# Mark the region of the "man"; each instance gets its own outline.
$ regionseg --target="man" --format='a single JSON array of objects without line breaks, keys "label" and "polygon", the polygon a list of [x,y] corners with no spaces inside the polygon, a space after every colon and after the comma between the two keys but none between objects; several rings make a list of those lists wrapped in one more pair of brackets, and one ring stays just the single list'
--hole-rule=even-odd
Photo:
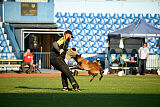
[{"label": "man", "polygon": [[139,61],[139,70],[137,75],[142,74],[140,75],[144,75],[146,71],[146,63],[147,59],[149,56],[149,49],[147,47],[147,43],[143,43],[143,47],[140,47],[138,51]]},{"label": "man", "polygon": [[66,65],[64,58],[65,60],[65,57],[67,50],[70,39],[72,39],[73,38],[72,33],[70,30],[68,30],[64,32],[64,36],[62,37],[58,40],[53,42],[53,46],[51,54],[51,58],[50,61],[51,63],[56,69],[61,71],[62,72],[61,75],[62,83],[64,92],[65,91],[67,91],[71,89],[68,86],[68,82],[67,80],[68,78],[72,86],[75,91],[80,92],[78,83],[77,83],[72,74],[72,73],[69,68],[67,64]]},{"label": "man", "polygon": [[99,64],[97,65],[101,65],[100,60],[98,57],[97,59],[92,62]]},{"label": "man", "polygon": [[[26,49],[28,50],[24,53],[24,62],[22,64],[22,71],[27,73],[31,73],[33,69],[33,55],[30,51],[30,49]],[[29,70],[27,72],[25,66],[26,65],[27,65],[29,66]]]}]

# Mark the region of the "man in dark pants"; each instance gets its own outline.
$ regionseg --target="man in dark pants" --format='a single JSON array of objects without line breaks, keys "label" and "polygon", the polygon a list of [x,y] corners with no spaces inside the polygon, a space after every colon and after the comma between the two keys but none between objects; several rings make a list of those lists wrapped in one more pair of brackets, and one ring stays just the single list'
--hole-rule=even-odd
[{"label": "man in dark pants", "polygon": [[147,59],[149,56],[149,49],[147,47],[147,43],[143,43],[143,47],[140,47],[139,51],[138,49],[139,61],[139,67],[138,74],[136,75],[141,75],[139,74],[144,75],[146,71],[146,63]]},{"label": "man in dark pants", "polygon": [[72,73],[68,67],[68,65],[64,62],[66,61],[64,61],[68,46],[70,39],[73,38],[72,33],[70,30],[66,30],[68,31],[65,31],[64,36],[59,39],[58,41],[54,41],[53,44],[53,46],[51,54],[51,60],[50,58],[51,63],[56,69],[61,71],[62,72],[61,75],[62,80],[63,90],[66,91],[70,90],[68,86],[68,82],[67,80],[68,78],[74,90],[79,92],[80,90],[79,91],[79,86],[75,79],[74,78],[72,74]]}]

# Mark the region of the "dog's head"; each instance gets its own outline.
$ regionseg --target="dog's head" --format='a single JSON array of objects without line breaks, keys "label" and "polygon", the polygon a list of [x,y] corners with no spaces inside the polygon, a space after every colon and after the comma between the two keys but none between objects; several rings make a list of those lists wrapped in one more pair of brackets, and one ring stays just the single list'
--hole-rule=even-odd
[{"label": "dog's head", "polygon": [[65,57],[67,58],[65,59],[70,59],[76,57],[77,53],[78,53],[75,47],[73,47],[69,49],[68,50]]},{"label": "dog's head", "polygon": [[81,54],[79,55],[78,53],[74,58],[76,62],[80,62],[81,58],[82,60]]}]

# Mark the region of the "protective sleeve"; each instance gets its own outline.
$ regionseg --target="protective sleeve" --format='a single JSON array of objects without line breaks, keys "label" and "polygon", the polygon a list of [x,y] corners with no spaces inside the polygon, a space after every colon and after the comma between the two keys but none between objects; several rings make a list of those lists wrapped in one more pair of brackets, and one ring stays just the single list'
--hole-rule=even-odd
[{"label": "protective sleeve", "polygon": [[60,49],[57,42],[55,42],[57,41],[53,42],[53,48],[59,52],[60,50]]}]

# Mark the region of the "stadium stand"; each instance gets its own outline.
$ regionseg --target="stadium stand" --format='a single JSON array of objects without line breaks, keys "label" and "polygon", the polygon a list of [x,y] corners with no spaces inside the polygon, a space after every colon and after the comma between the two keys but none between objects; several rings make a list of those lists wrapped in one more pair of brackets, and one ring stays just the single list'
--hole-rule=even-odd
[{"label": "stadium stand", "polygon": [[[149,14],[151,13],[145,14],[147,15],[141,13],[137,14],[137,16],[133,13],[128,14],[128,15],[124,13],[121,14],[115,13],[112,15],[109,13],[104,14],[100,13],[95,14],[93,13],[89,13],[88,15],[85,13],[80,13],[78,16],[78,13],[72,13],[74,14],[68,13],[57,12],[55,16],[56,16],[58,25],[60,25],[59,28],[66,29],[70,29],[73,31],[73,35],[75,36],[74,40],[72,42],[75,40],[77,41],[81,41],[85,42],[84,48],[88,48],[88,51],[84,50],[86,49],[81,49],[82,45],[79,44],[81,43],[77,43],[78,48],[77,46],[79,53],[81,50],[81,53],[92,53],[96,52],[97,53],[102,52],[106,53],[106,50],[104,45],[99,45],[99,47],[96,47],[97,49],[88,43],[89,42],[98,42],[99,40],[100,44],[103,44],[107,41],[107,34],[116,30],[121,29],[133,23],[139,18],[143,19],[150,24],[158,28],[160,25],[160,14]],[[146,41],[148,44],[149,49],[151,54],[157,54],[159,51],[159,47],[156,47],[157,39],[151,40],[154,38],[147,38]],[[101,36],[101,38],[97,38],[97,36]],[[66,18],[66,21],[64,21],[64,18]],[[68,22],[69,24],[67,28],[67,26]],[[101,48],[101,50],[98,49]]]}]

